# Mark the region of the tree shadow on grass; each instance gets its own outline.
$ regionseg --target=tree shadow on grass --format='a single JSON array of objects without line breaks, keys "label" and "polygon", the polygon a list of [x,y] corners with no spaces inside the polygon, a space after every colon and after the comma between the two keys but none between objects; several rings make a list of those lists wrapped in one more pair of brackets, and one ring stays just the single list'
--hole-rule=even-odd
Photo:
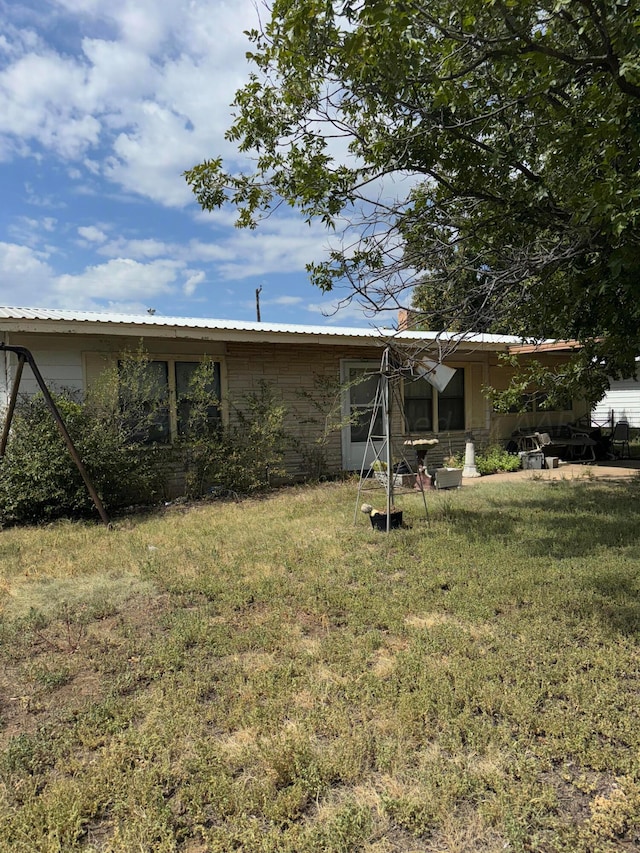
[{"label": "tree shadow on grass", "polygon": [[588,582],[597,596],[597,606],[602,617],[613,627],[622,633],[628,635],[635,635],[640,633],[640,601],[638,575],[631,579],[625,574],[626,566],[621,569],[613,569],[608,573],[600,573]]},{"label": "tree shadow on grass", "polygon": [[495,492],[486,496],[485,508],[479,511],[456,508],[451,519],[461,534],[477,542],[503,542],[510,550],[515,542],[522,557],[567,566],[567,581],[577,594],[573,604],[582,613],[585,607],[598,612],[607,623],[624,634],[634,634],[640,632],[640,479],[602,482],[548,481],[538,484],[536,489],[505,490],[504,497]]},{"label": "tree shadow on grass", "polygon": [[477,540],[484,541],[513,539],[526,556],[551,558],[559,560],[592,555],[596,550],[605,547],[628,549],[637,546],[640,559],[640,480],[599,483],[582,483],[555,481],[540,483],[535,491],[512,489],[505,493],[503,498],[495,493],[487,497],[483,510],[456,508],[451,514],[451,520],[458,526],[458,530]]}]

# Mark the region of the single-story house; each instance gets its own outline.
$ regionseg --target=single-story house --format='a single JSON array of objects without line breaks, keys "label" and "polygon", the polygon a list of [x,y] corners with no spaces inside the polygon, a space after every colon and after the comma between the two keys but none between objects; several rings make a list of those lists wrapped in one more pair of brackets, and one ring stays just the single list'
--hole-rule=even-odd
[{"label": "single-story house", "polygon": [[[265,381],[275,388],[287,407],[286,429],[301,442],[313,442],[325,425],[321,407],[331,403],[318,392],[320,387],[338,387],[338,409],[346,422],[327,438],[325,450],[330,471],[360,470],[367,446],[368,414],[375,391],[382,352],[389,341],[402,351],[416,351],[437,361],[439,346],[448,345],[457,337],[427,332],[317,326],[161,316],[0,307],[0,342],[29,349],[50,388],[86,389],[109,364],[116,363],[122,352],[134,352],[142,345],[166,386],[171,401],[164,438],[169,446],[180,432],[179,394],[190,374],[205,356],[216,364],[223,422],[232,416],[229,401],[238,401]],[[567,401],[562,411],[535,410],[535,402],[525,414],[499,414],[493,411],[485,387],[505,388],[510,374],[498,358],[522,343],[515,337],[484,334],[461,336],[454,352],[445,361],[457,371],[442,393],[423,379],[402,381],[404,417],[396,426],[401,438],[437,437],[440,443],[429,455],[436,465],[447,455],[464,449],[466,435],[471,431],[478,445],[507,440],[518,427],[548,428],[577,420],[588,412],[583,401]],[[17,363],[15,353],[0,351],[0,405],[7,404]],[[300,447],[292,447],[284,462],[292,477],[304,474]],[[38,389],[31,371],[25,366],[20,391],[32,392]],[[559,349],[536,356],[551,363],[567,356]],[[361,423],[346,423],[348,416],[361,412]]]}]

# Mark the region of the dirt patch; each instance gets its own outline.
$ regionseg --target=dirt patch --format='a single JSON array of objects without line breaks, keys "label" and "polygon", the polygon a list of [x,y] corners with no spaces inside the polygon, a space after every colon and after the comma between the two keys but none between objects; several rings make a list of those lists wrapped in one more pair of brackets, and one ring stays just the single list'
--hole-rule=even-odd
[{"label": "dirt patch", "polygon": [[[119,659],[127,646],[133,652],[138,639],[147,639],[162,632],[160,616],[168,610],[170,599],[166,594],[132,599],[121,604],[116,612],[102,618],[75,623],[61,617],[39,620],[21,621],[13,626],[20,632],[19,644],[12,644],[13,659],[2,661],[0,668],[0,749],[5,748],[11,739],[21,734],[33,734],[44,720],[72,718],[86,708],[103,700],[114,687],[114,659]],[[128,661],[133,674],[141,659],[132,653]]]}]

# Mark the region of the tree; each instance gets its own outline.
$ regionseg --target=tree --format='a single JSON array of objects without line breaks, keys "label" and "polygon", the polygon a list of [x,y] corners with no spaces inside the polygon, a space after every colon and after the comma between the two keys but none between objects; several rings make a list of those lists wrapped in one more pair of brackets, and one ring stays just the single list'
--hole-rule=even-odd
[{"label": "tree", "polygon": [[308,220],[320,219],[337,237],[323,264],[309,265],[311,281],[325,291],[346,280],[350,295],[375,310],[412,304],[422,328],[509,332],[536,339],[554,337],[579,340],[567,377],[597,398],[609,376],[631,376],[640,346],[640,11],[638,3],[617,0],[274,0],[269,23],[248,33],[256,49],[248,55],[255,68],[246,86],[237,93],[235,121],[227,134],[245,153],[255,155],[253,172],[230,174],[219,159],[205,161],[185,174],[202,208],[210,210],[229,202],[239,210],[238,225],[251,227],[282,202],[297,207]]}]

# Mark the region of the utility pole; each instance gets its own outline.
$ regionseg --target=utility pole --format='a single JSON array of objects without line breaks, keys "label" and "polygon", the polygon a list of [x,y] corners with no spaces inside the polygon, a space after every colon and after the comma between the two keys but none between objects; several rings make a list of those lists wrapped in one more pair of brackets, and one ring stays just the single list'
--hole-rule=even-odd
[{"label": "utility pole", "polygon": [[260,304],[260,293],[262,290],[262,285],[255,290],[256,297],[256,309],[257,321],[259,322],[261,321]]}]

